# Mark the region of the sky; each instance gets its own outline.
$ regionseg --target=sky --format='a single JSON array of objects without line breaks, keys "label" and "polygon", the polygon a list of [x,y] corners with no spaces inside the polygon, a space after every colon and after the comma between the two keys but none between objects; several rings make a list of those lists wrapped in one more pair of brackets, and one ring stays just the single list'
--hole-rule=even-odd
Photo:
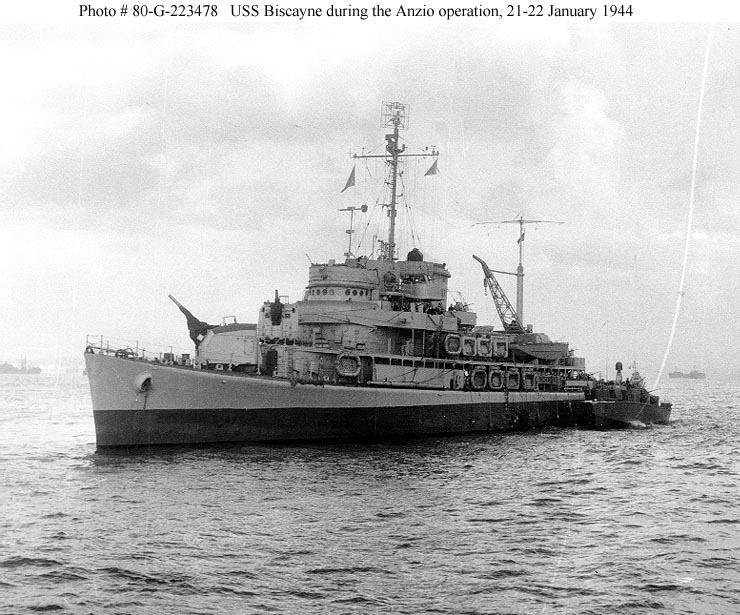
[{"label": "sky", "polygon": [[[440,173],[425,183],[409,183],[416,242],[428,258],[447,263],[451,285],[479,315],[479,324],[498,324],[473,253],[495,269],[516,270],[518,227],[476,223],[523,217],[564,223],[529,225],[524,243],[525,321],[554,340],[567,340],[592,371],[611,371],[617,359],[655,378],[666,354],[680,291],[690,216],[687,269],[666,369],[700,368],[712,375],[740,374],[735,344],[740,337],[740,213],[740,67],[740,22],[639,20],[374,19],[254,20],[220,18],[214,21],[97,19],[72,16],[78,5],[62,2],[70,13],[57,19],[28,14],[0,23],[0,125],[0,360],[54,364],[82,354],[87,335],[104,335],[124,345],[192,352],[184,318],[166,295],[173,294],[199,318],[217,324],[226,316],[255,323],[259,306],[276,292],[300,300],[307,281],[309,263],[344,258],[349,220],[339,209],[366,204],[367,168],[358,165],[358,185],[340,194],[353,165],[351,154],[383,147],[382,101],[410,104],[409,126],[402,135],[410,150],[438,147]],[[372,210],[356,218],[357,238],[372,219]],[[513,303],[513,279],[500,280]],[[402,229],[401,252],[414,246]]]}]

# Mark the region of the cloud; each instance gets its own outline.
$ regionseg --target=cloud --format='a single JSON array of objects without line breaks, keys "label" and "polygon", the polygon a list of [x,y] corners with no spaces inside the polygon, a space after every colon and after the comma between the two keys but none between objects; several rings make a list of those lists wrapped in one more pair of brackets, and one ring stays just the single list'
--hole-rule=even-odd
[{"label": "cloud", "polygon": [[[515,229],[471,227],[474,222],[524,216],[565,221],[565,225],[528,229],[525,257],[532,319],[554,334],[585,338],[589,352],[602,352],[593,334],[614,307],[624,322],[645,322],[656,332],[672,309],[683,246],[700,78],[706,39],[705,26],[675,24],[584,27],[569,24],[510,28],[479,21],[425,27],[352,25],[219,24],[212,26],[127,29],[45,25],[3,29],[1,78],[8,88],[0,106],[0,206],[6,239],[5,261],[14,263],[4,278],[17,300],[1,304],[19,332],[28,320],[59,340],[63,315],[78,313],[68,331],[113,330],[149,338],[187,337],[181,322],[163,322],[163,302],[170,291],[208,320],[236,310],[245,320],[276,287],[297,296],[305,283],[306,252],[314,261],[337,257],[345,250],[347,221],[335,210],[359,202],[359,191],[338,196],[352,164],[350,152],[384,147],[379,110],[383,99],[411,104],[411,127],[403,135],[409,147],[439,146],[441,174],[430,182],[406,186],[424,251],[453,265],[454,286],[469,293],[481,311],[492,310],[469,254],[480,249],[507,268],[516,258]],[[740,148],[736,99],[740,89],[735,63],[738,31],[717,30],[710,63],[699,162],[691,291],[726,303],[738,285],[715,274],[733,267],[740,189],[734,171]],[[624,346],[647,344],[637,330],[624,325]],[[37,310],[29,296],[51,309]],[[24,336],[5,338],[20,347]]]}]

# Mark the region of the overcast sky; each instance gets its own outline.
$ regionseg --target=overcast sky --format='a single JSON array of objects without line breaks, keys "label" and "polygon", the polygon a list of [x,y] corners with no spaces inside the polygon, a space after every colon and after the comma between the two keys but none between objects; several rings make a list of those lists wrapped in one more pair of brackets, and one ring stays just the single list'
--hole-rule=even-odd
[{"label": "overcast sky", "polygon": [[[241,322],[255,322],[259,306],[276,291],[299,300],[307,280],[308,262],[343,258],[348,220],[338,209],[363,203],[362,185],[339,194],[353,165],[349,153],[382,146],[381,101],[399,101],[411,105],[410,127],[403,135],[410,147],[438,146],[440,173],[413,193],[425,199],[411,203],[422,250],[451,269],[450,289],[460,291],[485,323],[497,323],[490,297],[484,296],[480,269],[470,255],[479,254],[494,268],[515,270],[518,230],[512,225],[473,226],[476,222],[524,217],[565,222],[528,228],[525,243],[525,320],[554,339],[569,341],[592,371],[635,360],[647,375],[656,375],[668,342],[681,277],[702,75],[709,31],[707,23],[508,22],[504,20],[378,22],[348,20],[269,23],[100,22],[16,23],[0,25],[0,123],[0,360],[17,361],[21,354],[42,365],[83,352],[86,333],[191,351],[184,318],[166,296],[171,292],[201,319],[216,323],[233,314]],[[685,293],[668,367],[726,373],[737,366],[740,218],[740,24],[714,24],[700,131],[695,202]],[[501,279],[513,301],[513,280]]]}]

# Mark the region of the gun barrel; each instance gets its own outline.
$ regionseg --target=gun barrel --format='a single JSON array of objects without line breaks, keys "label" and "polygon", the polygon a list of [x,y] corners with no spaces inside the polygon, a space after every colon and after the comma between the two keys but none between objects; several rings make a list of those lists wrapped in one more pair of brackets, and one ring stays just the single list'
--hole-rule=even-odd
[{"label": "gun barrel", "polygon": [[215,325],[210,325],[196,317],[176,299],[173,295],[169,294],[168,296],[177,306],[186,318],[189,333],[191,340],[195,343],[196,349],[207,332],[207,331],[215,327]]},{"label": "gun barrel", "polygon": [[168,295],[168,297],[179,307],[177,308],[183,309],[184,306],[171,294]]}]

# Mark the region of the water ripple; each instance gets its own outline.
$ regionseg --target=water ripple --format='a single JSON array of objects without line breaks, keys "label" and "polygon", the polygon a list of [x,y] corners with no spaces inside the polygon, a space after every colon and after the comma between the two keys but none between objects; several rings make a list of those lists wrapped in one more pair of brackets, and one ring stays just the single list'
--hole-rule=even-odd
[{"label": "water ripple", "polygon": [[[740,543],[734,511],[740,507],[736,478],[740,473],[740,428],[731,410],[740,407],[740,389],[712,390],[712,396],[678,386],[676,418],[669,426],[611,432],[554,429],[512,434],[371,443],[340,443],[327,445],[174,447],[96,453],[86,383],[80,378],[46,384],[42,376],[25,392],[16,382],[4,401],[0,382],[3,483],[0,558],[0,612],[29,613],[50,611],[142,615],[257,613],[339,613],[377,615],[389,613],[609,615],[615,612],[706,615],[740,612]],[[55,433],[46,440],[33,437],[52,417]]]}]

